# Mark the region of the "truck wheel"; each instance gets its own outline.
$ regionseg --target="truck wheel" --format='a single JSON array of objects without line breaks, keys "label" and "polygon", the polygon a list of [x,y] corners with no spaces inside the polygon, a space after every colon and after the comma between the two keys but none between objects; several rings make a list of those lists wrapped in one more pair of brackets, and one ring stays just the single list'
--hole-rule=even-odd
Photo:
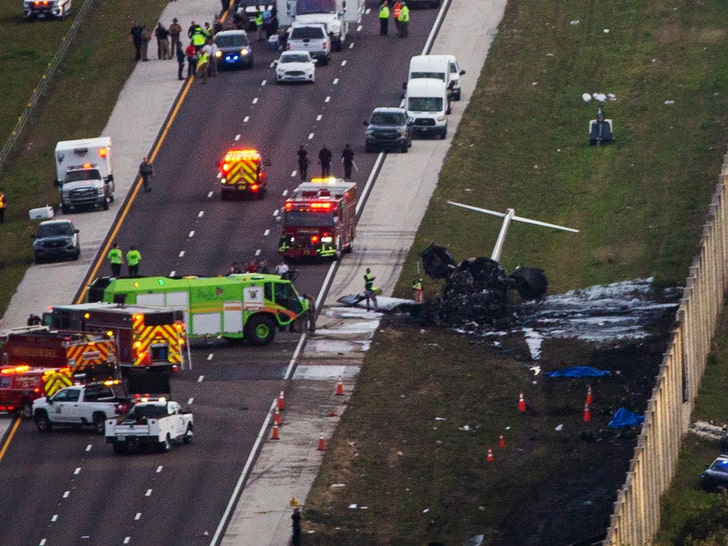
[{"label": "truck wheel", "polygon": [[183,437],[183,442],[184,444],[188,444],[192,443],[193,437],[193,427],[190,423],[190,425],[188,425],[185,433]]},{"label": "truck wheel", "polygon": [[106,416],[104,413],[95,413],[93,416],[93,427],[95,431],[100,434],[104,434],[105,430],[105,426]]},{"label": "truck wheel", "polygon": [[46,432],[50,431],[52,427],[52,423],[49,419],[48,415],[45,410],[40,410],[36,412],[34,418],[37,429],[41,432]]},{"label": "truck wheel", "polygon": [[66,204],[62,203],[61,208],[63,214],[69,214],[70,210],[70,209]]},{"label": "truck wheel", "polygon": [[21,413],[24,419],[29,419],[33,417],[32,401],[24,401],[21,406]]},{"label": "truck wheel", "polygon": [[269,316],[253,315],[247,322],[244,333],[247,340],[250,344],[258,346],[266,345],[273,341],[275,334],[275,323]]},{"label": "truck wheel", "polygon": [[109,199],[107,198],[105,198],[103,204],[103,210],[108,210],[109,208]]},{"label": "truck wheel", "polygon": [[118,455],[127,453],[128,449],[128,445],[125,443],[114,443],[113,446],[113,452]]},{"label": "truck wheel", "polygon": [[164,453],[165,453],[171,450],[171,442],[169,434],[168,434],[164,441],[160,442],[158,446],[159,452]]}]

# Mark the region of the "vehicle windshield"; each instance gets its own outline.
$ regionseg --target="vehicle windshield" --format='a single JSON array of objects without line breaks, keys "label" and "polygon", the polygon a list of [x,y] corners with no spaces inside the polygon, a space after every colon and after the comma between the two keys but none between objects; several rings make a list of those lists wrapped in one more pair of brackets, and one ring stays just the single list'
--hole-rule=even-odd
[{"label": "vehicle windshield", "polygon": [[418,79],[423,78],[438,79],[445,82],[445,73],[441,72],[411,72],[409,78],[412,79]]},{"label": "vehicle windshield", "polygon": [[710,470],[715,472],[719,472],[724,474],[728,474],[728,460],[724,459],[717,460],[711,465]]},{"label": "vehicle windshield", "polygon": [[313,39],[324,39],[324,33],[322,27],[294,27],[291,32],[290,39],[296,40]]},{"label": "vehicle windshield", "polygon": [[100,180],[101,176],[99,170],[95,169],[85,169],[83,170],[71,171],[67,172],[65,178],[65,182],[71,182],[87,180]]},{"label": "vehicle windshield", "polygon": [[296,3],[296,14],[299,15],[325,13],[336,13],[336,0],[298,0]]},{"label": "vehicle windshield", "polygon": [[306,227],[328,227],[334,225],[334,217],[333,213],[312,212],[302,211],[289,211],[285,213],[285,226]]},{"label": "vehicle windshield", "polygon": [[222,35],[218,34],[215,41],[217,46],[221,48],[232,47],[243,47],[248,45],[248,42],[244,34],[240,34]]},{"label": "vehicle windshield", "polygon": [[150,404],[148,405],[143,405],[135,406],[130,414],[130,418],[134,419],[157,418],[167,416],[167,410],[166,406],[154,405]]},{"label": "vehicle windshield", "polygon": [[308,55],[302,54],[291,54],[287,55],[282,55],[279,63],[304,63],[309,62],[310,59]]},{"label": "vehicle windshield", "polygon": [[74,233],[74,229],[70,223],[63,222],[61,223],[56,223],[52,224],[40,225],[36,233],[36,238],[41,238],[61,236],[69,236]]},{"label": "vehicle windshield", "polygon": [[408,105],[407,109],[411,111],[430,112],[440,112],[443,108],[443,99],[438,97],[410,97],[408,100]]},{"label": "vehicle windshield", "polygon": [[378,125],[400,126],[406,124],[406,118],[404,114],[400,113],[388,113],[381,112],[372,114],[369,124]]}]

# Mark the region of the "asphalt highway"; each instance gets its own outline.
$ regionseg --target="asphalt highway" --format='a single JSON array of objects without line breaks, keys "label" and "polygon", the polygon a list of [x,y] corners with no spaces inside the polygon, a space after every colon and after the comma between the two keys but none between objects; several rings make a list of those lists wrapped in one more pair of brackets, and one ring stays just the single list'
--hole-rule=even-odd
[{"label": "asphalt highway", "polygon": [[[295,151],[304,143],[312,160],[309,175],[317,175],[316,154],[325,143],[334,153],[333,175],[343,174],[337,159],[345,143],[352,143],[358,168],[354,178],[363,188],[378,156],[363,153],[363,123],[374,106],[398,105],[409,58],[421,52],[437,15],[437,10],[413,10],[409,40],[379,36],[376,11],[367,13],[342,52],[333,53],[330,65],[317,68],[316,84],[276,86],[270,64],[276,56],[261,43],[254,45],[255,66],[251,71],[222,72],[204,84],[197,79],[184,88],[154,158],[155,178],[152,193],[133,193],[128,208],[122,208],[118,229],[113,236],[125,248],[133,244],[143,251],[142,274],[223,274],[231,262],[266,259],[274,266],[279,230],[274,217],[288,193],[298,182]],[[0,544],[205,544],[219,522],[281,381],[299,338],[283,332],[271,346],[260,348],[217,345],[198,347],[192,351],[192,370],[183,370],[173,383],[174,398],[194,408],[197,433],[191,446],[175,446],[171,453],[113,456],[102,438],[84,430],[57,430],[41,435],[31,422],[20,423],[0,466],[0,483],[14,494],[1,496],[0,503],[4,523],[0,525]],[[260,201],[220,201],[216,164],[229,147],[257,147],[270,161],[268,195]],[[301,264],[297,285],[300,291],[318,295],[329,265]],[[107,264],[101,262],[99,272],[108,273]],[[402,180],[404,192],[409,181]]]}]

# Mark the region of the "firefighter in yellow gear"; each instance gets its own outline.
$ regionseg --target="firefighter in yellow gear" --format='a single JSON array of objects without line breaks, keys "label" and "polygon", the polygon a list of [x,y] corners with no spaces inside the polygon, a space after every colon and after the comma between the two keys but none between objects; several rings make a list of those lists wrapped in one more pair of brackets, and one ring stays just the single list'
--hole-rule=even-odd
[{"label": "firefighter in yellow gear", "polygon": [[114,243],[113,247],[108,253],[107,257],[111,266],[112,272],[113,277],[121,277],[121,268],[123,264],[123,254],[120,248],[118,243]]},{"label": "firefighter in yellow gear", "polygon": [[127,252],[126,257],[127,262],[129,271],[129,276],[138,276],[139,272],[139,266],[141,259],[141,254],[135,246],[131,246],[130,250]]}]

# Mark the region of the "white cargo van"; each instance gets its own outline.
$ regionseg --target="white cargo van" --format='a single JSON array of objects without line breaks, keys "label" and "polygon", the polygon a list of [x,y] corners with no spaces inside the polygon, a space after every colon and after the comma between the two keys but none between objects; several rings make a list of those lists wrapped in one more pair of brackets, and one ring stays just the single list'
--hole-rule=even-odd
[{"label": "white cargo van", "polygon": [[66,213],[84,208],[102,208],[106,211],[109,207],[109,203],[113,201],[114,185],[111,157],[111,137],[99,137],[66,141],[59,141],[55,149],[55,158],[57,174],[56,184],[59,188],[62,213]]},{"label": "white cargo van", "polygon": [[433,78],[417,78],[408,81],[405,98],[405,107],[408,117],[413,120],[412,125],[413,136],[424,135],[439,135],[442,140],[447,136],[447,120],[446,115],[450,113],[448,91],[445,84],[442,80]]},{"label": "white cargo van", "polygon": [[433,78],[438,79],[444,82],[449,92],[451,100],[460,100],[460,76],[466,72],[460,69],[455,56],[451,55],[418,55],[411,58],[409,66],[408,78],[408,82],[405,86],[409,85],[410,80],[422,78]]}]

